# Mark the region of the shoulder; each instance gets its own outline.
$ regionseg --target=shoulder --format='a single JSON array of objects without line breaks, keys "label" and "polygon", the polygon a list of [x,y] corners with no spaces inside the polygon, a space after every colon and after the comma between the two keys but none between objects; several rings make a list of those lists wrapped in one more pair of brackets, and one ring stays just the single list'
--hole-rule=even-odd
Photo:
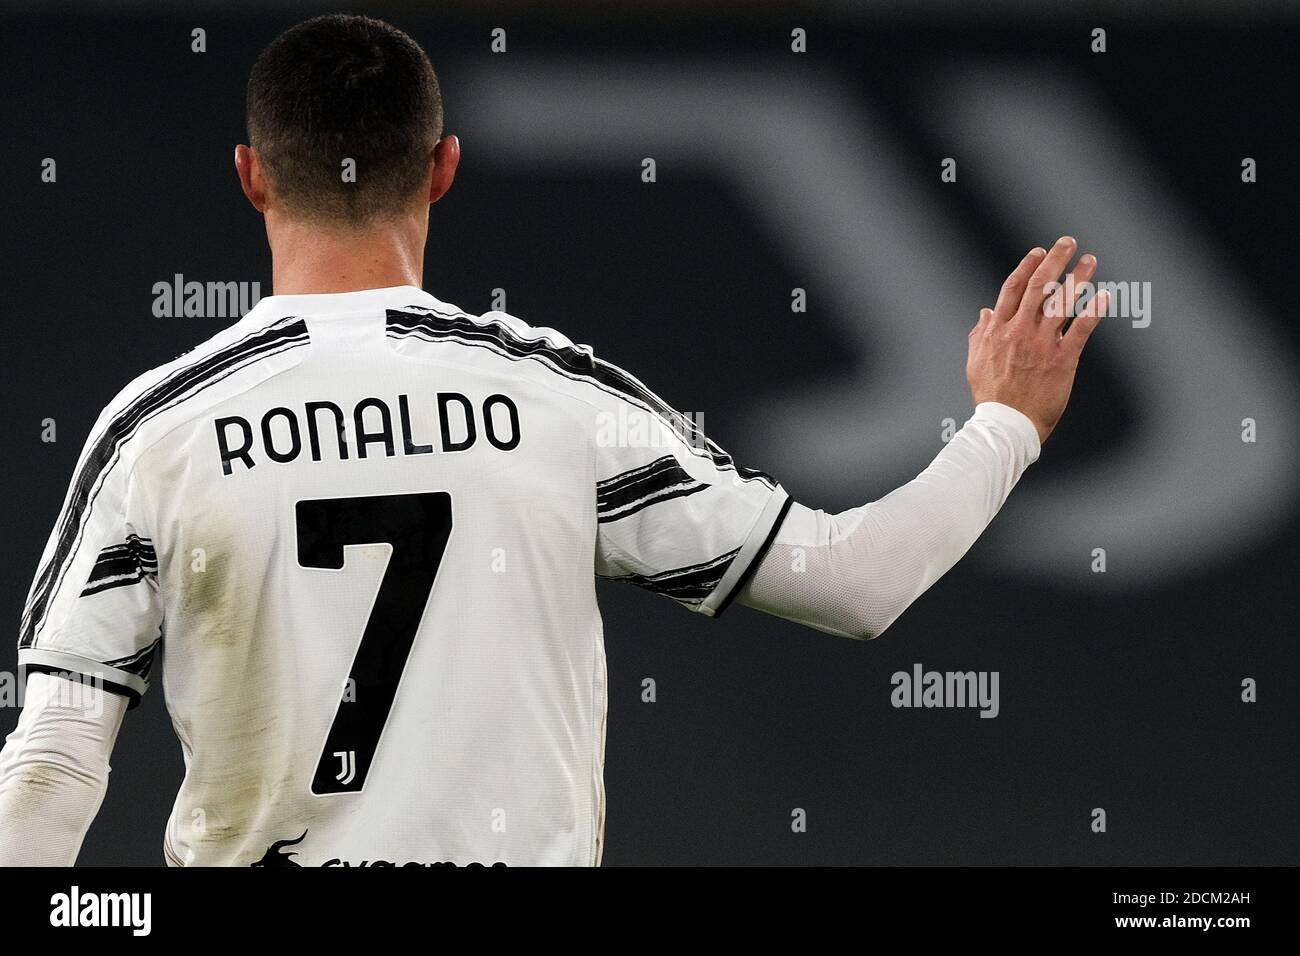
[{"label": "shoulder", "polygon": [[393,335],[417,335],[428,338],[517,348],[529,344],[534,350],[549,349],[558,353],[569,353],[573,357],[584,357],[589,364],[594,357],[590,346],[576,343],[566,335],[551,327],[533,325],[514,315],[501,311],[490,311],[476,315],[449,303],[434,300],[428,305],[412,305],[405,308],[388,311],[389,332]]},{"label": "shoulder", "polygon": [[142,436],[154,431],[160,423],[184,413],[190,400],[216,383],[253,362],[309,342],[306,324],[295,316],[262,323],[237,322],[171,360],[139,374],[122,387],[103,408],[92,431],[91,440],[101,451],[130,444],[139,447]]},{"label": "shoulder", "polygon": [[482,362],[500,370],[502,361],[511,364],[511,374],[524,376],[588,404],[604,405],[616,399],[656,407],[662,404],[639,380],[619,367],[596,356],[590,345],[580,344],[553,327],[532,324],[519,317],[499,310],[475,315],[437,300],[432,306],[414,306],[388,312],[388,335],[393,338],[461,346],[482,357]]}]

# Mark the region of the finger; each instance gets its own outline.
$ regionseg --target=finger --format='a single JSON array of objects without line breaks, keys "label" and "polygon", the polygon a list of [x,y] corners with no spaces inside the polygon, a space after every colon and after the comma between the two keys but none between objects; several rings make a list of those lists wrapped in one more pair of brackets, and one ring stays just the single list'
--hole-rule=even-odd
[{"label": "finger", "polygon": [[1046,288],[1047,284],[1059,279],[1066,265],[1076,249],[1077,244],[1072,237],[1064,236],[1058,240],[1036,268],[1030,278],[1026,289],[1015,315],[1028,320],[1037,320],[1041,313],[1043,303],[1049,293]]},{"label": "finger", "polygon": [[992,317],[993,311],[988,308],[982,308],[979,313],[979,318],[969,334],[973,336],[985,329]]},{"label": "finger", "polygon": [[1109,290],[1101,290],[1094,295],[1083,311],[1076,316],[1064,335],[1063,342],[1077,354],[1082,350],[1086,342],[1107,312],[1110,299]]},{"label": "finger", "polygon": [[1014,314],[1022,299],[1029,277],[1047,251],[1039,247],[1031,249],[1004,282],[992,311],[994,319],[1001,321],[1009,320]]},{"label": "finger", "polygon": [[1072,308],[1083,293],[1083,284],[1089,282],[1096,270],[1097,260],[1092,254],[1085,254],[1080,259],[1065,281],[1044,303],[1042,313],[1047,320],[1046,325],[1058,336],[1067,322]]}]

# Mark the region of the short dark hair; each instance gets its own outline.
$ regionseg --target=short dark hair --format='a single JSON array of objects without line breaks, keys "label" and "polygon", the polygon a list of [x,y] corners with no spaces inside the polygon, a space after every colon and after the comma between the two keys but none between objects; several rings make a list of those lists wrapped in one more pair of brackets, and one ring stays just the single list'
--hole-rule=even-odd
[{"label": "short dark hair", "polygon": [[[311,220],[363,224],[386,218],[405,209],[423,182],[434,147],[442,133],[443,109],[438,80],[428,56],[410,36],[384,21],[362,16],[333,14],[306,20],[278,36],[259,56],[249,78],[246,103],[249,141],[258,153],[273,189],[296,216]],[[343,181],[344,159],[356,161],[355,183]]]}]

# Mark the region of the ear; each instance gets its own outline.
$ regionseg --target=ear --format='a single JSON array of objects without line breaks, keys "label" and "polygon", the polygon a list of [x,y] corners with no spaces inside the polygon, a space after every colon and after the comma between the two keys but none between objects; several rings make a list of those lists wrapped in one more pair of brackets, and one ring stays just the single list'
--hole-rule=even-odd
[{"label": "ear", "polygon": [[238,144],[235,151],[235,164],[243,192],[249,201],[259,213],[265,213],[267,206],[267,185],[260,159],[254,149],[248,145]]},{"label": "ear", "polygon": [[429,202],[435,204],[451,187],[460,158],[460,146],[458,138],[454,135],[444,137],[435,145],[430,173]]}]

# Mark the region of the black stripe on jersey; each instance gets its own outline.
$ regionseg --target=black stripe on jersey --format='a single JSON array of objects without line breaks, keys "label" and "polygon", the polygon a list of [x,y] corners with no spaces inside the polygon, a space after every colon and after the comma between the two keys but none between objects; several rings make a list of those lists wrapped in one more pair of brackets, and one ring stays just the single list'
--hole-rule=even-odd
[{"label": "black stripe on jersey", "polygon": [[713,618],[720,617],[739,593],[743,590],[752,578],[768,552],[794,502],[794,498],[787,498],[778,513],[762,544],[750,559],[748,566],[738,578],[729,592],[718,605]]},{"label": "black stripe on jersey", "polygon": [[525,339],[501,322],[478,320],[465,313],[448,314],[417,306],[408,306],[423,311],[387,310],[387,335],[396,338],[416,337],[431,342],[454,341],[460,344],[485,347],[512,360],[535,360],[563,377],[591,384],[657,416],[692,450],[709,456],[717,469],[735,471],[742,480],[757,480],[774,489],[775,481],[763,472],[737,466],[729,454],[705,436],[698,424],[663,401],[632,375],[576,346],[561,346],[543,339]]},{"label": "black stripe on jersey", "polygon": [[703,563],[657,573],[649,576],[635,574],[609,577],[609,579],[631,583],[655,593],[667,596],[687,605],[698,605],[717,587],[740,549],[739,548]]},{"label": "black stripe on jersey", "polygon": [[161,636],[151,644],[132,655],[104,663],[107,665],[137,676],[147,681],[155,661],[161,641]]},{"label": "black stripe on jersey", "polygon": [[157,556],[151,540],[132,534],[128,536],[126,543],[107,547],[101,551],[81,595],[83,597],[113,588],[130,585],[142,581],[147,577],[157,577]]},{"label": "black stripe on jersey", "polygon": [[141,393],[108,422],[89,447],[77,471],[66,503],[58,521],[54,552],[39,571],[24,614],[18,647],[32,646],[51,599],[56,592],[78,543],[86,517],[105,478],[119,459],[121,448],[149,418],[188,399],[236,371],[264,358],[306,344],[310,341],[305,321],[296,317],[286,317],[264,328],[255,330],[231,345],[202,357],[175,371],[167,378]]},{"label": "black stripe on jersey", "polygon": [[629,516],[655,503],[694,494],[712,487],[693,478],[672,455],[666,455],[646,465],[599,482],[597,486],[597,514],[599,523],[613,522]]}]

